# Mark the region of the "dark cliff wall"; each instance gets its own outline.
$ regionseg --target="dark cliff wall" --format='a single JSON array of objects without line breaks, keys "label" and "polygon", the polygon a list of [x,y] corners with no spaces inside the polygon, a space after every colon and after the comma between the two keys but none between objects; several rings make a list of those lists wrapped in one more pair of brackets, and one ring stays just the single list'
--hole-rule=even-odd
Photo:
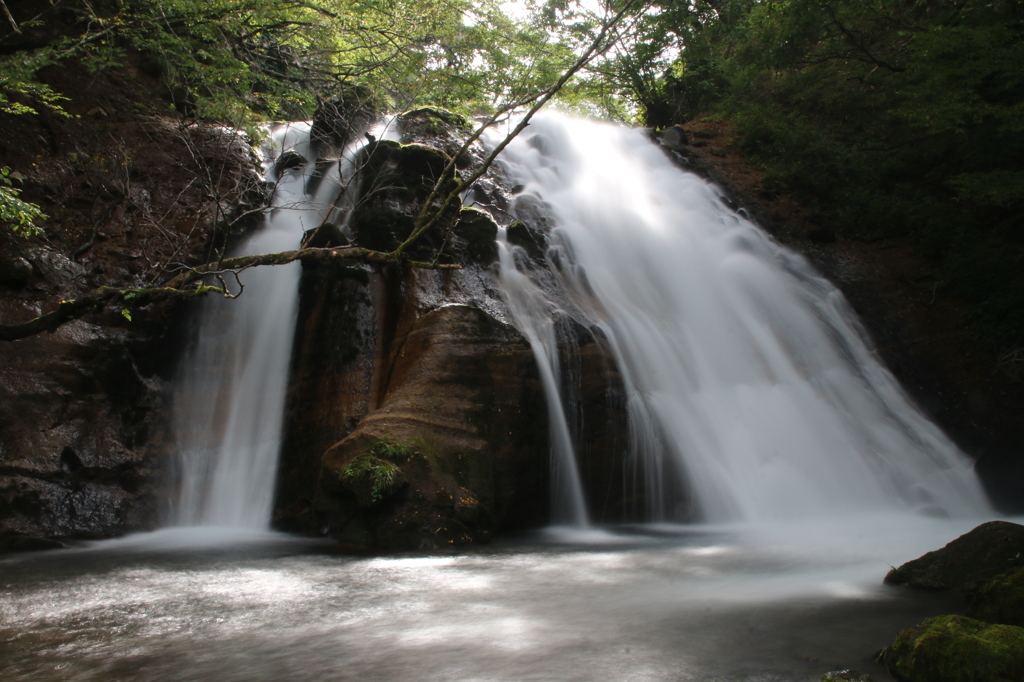
[{"label": "dark cliff wall", "polygon": [[[10,166],[25,176],[22,198],[39,204],[48,216],[40,236],[27,240],[0,229],[0,323],[13,324],[29,319],[98,286],[143,287],[161,272],[204,260],[213,242],[227,240],[226,221],[257,183],[251,150],[241,139],[216,127],[182,121],[146,88],[146,77],[130,68],[93,74],[74,66],[41,71],[40,78],[71,98],[65,105],[72,119],[43,109],[38,115],[0,116],[0,166]],[[127,317],[116,309],[68,324],[57,331],[0,345],[0,534],[15,544],[20,536],[101,537],[154,527],[163,498],[161,471],[172,450],[167,417],[167,388],[183,338],[186,315],[181,305],[134,306]]]}]

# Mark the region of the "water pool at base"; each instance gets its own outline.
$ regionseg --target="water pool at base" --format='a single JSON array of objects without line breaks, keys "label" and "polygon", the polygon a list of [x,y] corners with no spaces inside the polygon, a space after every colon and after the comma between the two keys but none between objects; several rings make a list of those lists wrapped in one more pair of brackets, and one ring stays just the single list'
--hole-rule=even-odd
[{"label": "water pool at base", "polygon": [[341,554],[331,543],[253,532],[176,529],[68,550],[0,558],[0,678],[6,680],[667,680],[816,681],[826,671],[853,667],[890,680],[872,657],[901,630],[929,616],[963,609],[960,597],[883,586],[881,580],[888,568],[940,546],[974,526],[972,522],[902,517],[858,520],[842,526],[805,524],[758,528],[653,526],[612,531],[550,532],[477,549],[434,554],[363,556]]}]

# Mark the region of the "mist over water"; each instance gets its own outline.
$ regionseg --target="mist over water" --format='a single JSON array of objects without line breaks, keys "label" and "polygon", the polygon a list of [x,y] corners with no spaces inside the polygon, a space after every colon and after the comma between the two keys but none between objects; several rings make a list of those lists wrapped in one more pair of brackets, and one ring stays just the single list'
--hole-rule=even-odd
[{"label": "mist over water", "polygon": [[[691,173],[681,171],[639,131],[544,113],[499,158],[513,182],[524,186],[512,209],[536,217],[538,204],[547,208],[547,261],[557,274],[553,285],[529,266],[522,249],[504,244],[501,279],[515,312],[518,299],[531,298],[550,314],[579,314],[606,337],[625,379],[632,434],[631,462],[636,474],[627,482],[646,503],[645,519],[761,522],[891,512],[977,517],[992,513],[967,458],[914,405],[876,355],[843,295],[798,256],[777,244],[747,218],[726,206],[718,189]],[[527,329],[544,327],[534,312],[516,318]],[[569,475],[574,467],[562,463],[557,470]],[[580,486],[562,485],[571,496]]]}]

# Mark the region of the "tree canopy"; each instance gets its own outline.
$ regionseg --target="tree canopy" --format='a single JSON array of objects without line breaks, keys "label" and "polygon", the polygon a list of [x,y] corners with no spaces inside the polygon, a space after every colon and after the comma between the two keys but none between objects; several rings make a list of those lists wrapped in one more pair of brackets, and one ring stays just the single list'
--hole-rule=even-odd
[{"label": "tree canopy", "polygon": [[718,116],[734,123],[743,152],[766,171],[767,189],[793,192],[815,211],[817,220],[848,236],[868,240],[898,236],[911,238],[936,265],[937,287],[972,303],[972,328],[1000,353],[1024,346],[1024,170],[1024,5],[1002,0],[699,0],[692,2],[656,2],[644,18],[642,48],[629,51],[606,68],[620,90],[634,100],[648,125],[664,126],[700,115]]},{"label": "tree canopy", "polygon": [[[767,189],[792,191],[814,210],[819,221],[854,239],[910,237],[935,264],[939,287],[972,303],[974,329],[1001,353],[1024,347],[1024,138],[1024,8],[1008,0],[661,0],[650,2],[547,0],[522,5],[531,11],[511,17],[492,0],[5,0],[0,27],[0,111],[27,114],[40,108],[61,109],[61,96],[34,78],[41,69],[73,58],[95,70],[123,62],[130,54],[163,81],[168,97],[183,114],[243,126],[260,120],[310,118],[318,103],[358,87],[386,110],[430,104],[477,116],[531,104],[573,64],[615,12],[624,8],[613,40],[605,40],[573,79],[558,88],[559,101],[578,110],[662,127],[706,114],[732,121],[745,154],[765,170]],[[31,205],[17,204],[17,186],[4,188],[5,223],[31,225]]]}]

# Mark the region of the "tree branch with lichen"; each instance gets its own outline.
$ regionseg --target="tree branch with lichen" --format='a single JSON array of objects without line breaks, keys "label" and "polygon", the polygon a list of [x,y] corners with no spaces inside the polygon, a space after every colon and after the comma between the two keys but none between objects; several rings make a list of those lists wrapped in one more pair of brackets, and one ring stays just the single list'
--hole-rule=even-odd
[{"label": "tree branch with lichen", "polygon": [[341,263],[353,261],[372,264],[402,263],[415,268],[446,270],[461,268],[456,264],[434,264],[404,259],[396,255],[359,247],[341,247],[337,248],[312,248],[267,254],[234,257],[188,269],[179,273],[162,286],[131,288],[99,287],[77,298],[61,301],[55,310],[19,324],[0,325],[0,341],[13,341],[45,332],[52,332],[67,323],[107,308],[142,305],[175,299],[189,299],[214,293],[229,297],[234,297],[226,286],[215,286],[203,284],[209,277],[232,273],[236,274],[253,267],[281,265],[297,261],[316,263]]}]

